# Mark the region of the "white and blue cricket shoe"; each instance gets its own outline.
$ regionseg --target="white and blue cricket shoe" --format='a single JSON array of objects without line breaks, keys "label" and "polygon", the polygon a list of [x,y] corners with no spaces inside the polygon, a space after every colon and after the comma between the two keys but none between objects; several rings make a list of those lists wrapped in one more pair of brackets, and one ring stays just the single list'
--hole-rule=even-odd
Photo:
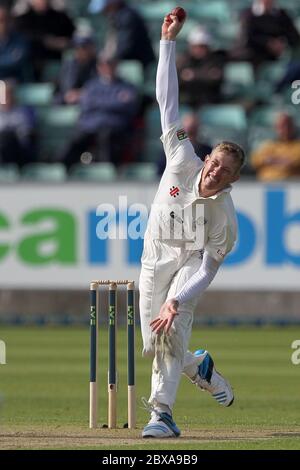
[{"label": "white and blue cricket shoe", "polygon": [[[234,395],[231,387],[228,381],[215,369],[213,360],[209,353],[202,349],[198,349],[200,350],[195,351],[194,355],[196,359],[198,358],[200,362],[198,366],[198,374],[190,380],[202,390],[208,391],[217,402],[221,405],[225,407],[231,406],[234,400]],[[204,359],[202,358],[206,352]]]},{"label": "white and blue cricket shoe", "polygon": [[172,416],[167,413],[160,413],[153,411],[151,415],[151,418],[149,422],[144,428],[142,434],[142,438],[174,438],[180,436],[180,431],[173,419]]},{"label": "white and blue cricket shoe", "polygon": [[147,425],[143,428],[142,437],[145,438],[174,438],[180,436],[180,431],[173,419],[171,415],[165,412],[160,412],[150,403],[143,397],[142,400],[143,404],[147,411],[151,411],[151,418]]}]

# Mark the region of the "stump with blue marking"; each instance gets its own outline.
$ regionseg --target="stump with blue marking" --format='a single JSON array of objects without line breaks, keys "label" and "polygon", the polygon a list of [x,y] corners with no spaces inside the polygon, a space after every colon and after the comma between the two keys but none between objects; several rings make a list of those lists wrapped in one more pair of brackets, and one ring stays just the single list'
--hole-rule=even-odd
[{"label": "stump with blue marking", "polygon": [[108,425],[104,426],[111,429],[117,427],[117,345],[116,341],[117,337],[117,289],[118,285],[127,285],[127,352],[128,386],[128,425],[126,422],[126,427],[132,429],[136,427],[136,402],[135,379],[135,313],[134,296],[135,286],[133,281],[93,281],[90,285],[90,403],[89,424],[90,428],[97,428],[98,386],[97,380],[98,368],[97,364],[98,356],[99,303],[99,287],[109,285],[109,291],[108,314],[109,319],[108,324],[109,345],[108,376]]}]

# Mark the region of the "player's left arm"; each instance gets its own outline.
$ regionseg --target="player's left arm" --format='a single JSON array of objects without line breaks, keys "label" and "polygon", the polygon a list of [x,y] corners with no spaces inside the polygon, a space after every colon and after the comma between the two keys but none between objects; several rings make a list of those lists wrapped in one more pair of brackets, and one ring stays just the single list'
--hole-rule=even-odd
[{"label": "player's left arm", "polygon": [[214,260],[207,252],[205,252],[200,269],[190,278],[174,298],[170,299],[162,305],[159,314],[150,324],[153,332],[158,333],[163,330],[168,334],[175,317],[178,313],[178,309],[179,305],[199,295],[206,290],[214,278],[222,262]]},{"label": "player's left arm", "polygon": [[175,317],[178,313],[178,309],[180,305],[201,295],[209,286],[215,277],[226,256],[233,248],[235,240],[235,231],[233,227],[226,225],[217,225],[211,233],[205,249],[202,262],[200,267],[183,286],[180,291],[176,293],[174,297],[163,304],[157,317],[150,324],[153,332],[158,333],[163,330],[167,333],[170,329]]},{"label": "player's left arm", "polygon": [[211,231],[205,249],[202,262],[199,270],[193,275],[176,295],[175,299],[181,304],[201,295],[209,286],[215,277],[226,256],[233,248],[236,238],[236,225],[229,223],[225,213],[224,212]]},{"label": "player's left arm", "polygon": [[174,299],[178,301],[178,305],[179,305],[201,295],[208,287],[211,283],[215,277],[221,265],[223,260],[217,260],[205,251],[204,254],[200,269],[195,273],[191,277],[182,288],[176,295]]}]

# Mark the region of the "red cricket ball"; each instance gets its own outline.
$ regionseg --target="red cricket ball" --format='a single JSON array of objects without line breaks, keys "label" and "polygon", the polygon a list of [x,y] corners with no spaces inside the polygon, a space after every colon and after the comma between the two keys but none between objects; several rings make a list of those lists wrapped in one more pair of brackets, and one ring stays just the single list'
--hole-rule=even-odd
[{"label": "red cricket ball", "polygon": [[184,21],[186,17],[186,11],[181,7],[177,6],[172,10],[170,14],[177,17],[179,21],[180,22]]}]

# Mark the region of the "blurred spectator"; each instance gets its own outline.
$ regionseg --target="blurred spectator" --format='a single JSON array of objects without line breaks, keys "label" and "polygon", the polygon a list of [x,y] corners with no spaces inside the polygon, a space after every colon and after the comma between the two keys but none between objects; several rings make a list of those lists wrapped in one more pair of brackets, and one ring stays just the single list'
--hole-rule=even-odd
[{"label": "blurred spectator", "polygon": [[91,0],[89,10],[93,13],[100,13],[106,15],[108,19],[109,27],[104,49],[107,54],[114,57],[119,60],[135,60],[140,61],[145,71],[148,65],[154,61],[155,57],[148,31],[145,23],[143,19],[137,11],[122,0]]},{"label": "blurred spectator", "polygon": [[293,177],[300,177],[300,139],[296,137],[296,130],[293,118],[286,113],[282,112],[277,117],[275,123],[275,128],[277,136],[277,139],[273,141],[268,141],[260,146],[251,156],[252,166],[255,168],[257,176],[260,180],[268,181],[281,180]]},{"label": "blurred spectator", "polygon": [[23,82],[27,77],[30,68],[29,59],[29,49],[28,44],[25,38],[14,30],[12,23],[12,19],[9,8],[1,4],[0,7],[0,79],[12,78]]},{"label": "blurred spectator", "polygon": [[[200,126],[200,121],[196,113],[186,113],[182,119],[182,124],[194,148],[195,152],[200,159],[204,161],[205,157],[211,153],[212,147],[205,143],[201,140],[199,140]],[[158,168],[158,172],[161,176],[165,168],[166,163],[166,159],[164,151],[162,149],[161,159],[160,157]]]},{"label": "blurred spectator", "polygon": [[15,1],[16,0],[1,0],[1,5],[6,7],[11,11],[14,5]]},{"label": "blurred spectator", "polygon": [[177,65],[181,98],[181,102],[196,108],[203,104],[212,103],[217,103],[222,100],[221,89],[224,77],[224,67],[226,60],[226,52],[221,50],[212,50],[212,38],[205,28],[201,26],[198,26],[192,30],[188,36],[188,48],[186,52],[178,57]]},{"label": "blurred spectator", "polygon": [[15,99],[15,85],[13,81],[6,81],[4,88],[4,104],[0,104],[0,163],[16,163],[20,166],[36,159],[35,134],[34,130],[36,123],[34,112],[32,108],[23,106],[17,106]]},{"label": "blurred spectator", "polygon": [[276,6],[275,0],[254,0],[251,8],[247,9],[242,13],[241,20],[241,31],[239,43],[237,50],[232,52],[238,60],[250,60],[255,67],[266,61],[278,60],[285,51],[288,45],[292,48],[299,46],[300,42],[300,36],[292,20],[286,11]]},{"label": "blurred spectator", "polygon": [[75,29],[74,24],[66,12],[53,9],[50,0],[30,0],[28,11],[21,15],[16,17],[16,23],[18,30],[23,32],[29,39],[31,43],[32,54],[32,58],[35,70],[36,79],[40,78],[44,62],[48,60],[60,60],[64,51],[69,47],[72,36]]},{"label": "blurred spectator", "polygon": [[76,34],[73,39],[72,43],[74,48],[74,52],[73,56],[67,58],[63,61],[60,73],[58,87],[58,91],[55,97],[56,103],[65,104],[78,104],[81,94],[82,88],[85,84],[88,81],[96,75],[96,64],[97,60],[96,53],[96,47],[95,42],[92,36],[82,35]]},{"label": "blurred spectator", "polygon": [[75,134],[60,158],[68,167],[74,163],[80,162],[83,153],[91,151],[95,161],[110,161],[117,165],[123,163],[123,158],[124,152],[129,144],[132,137],[133,129],[133,122],[138,110],[138,94],[135,88],[130,84],[120,79],[116,76],[116,71],[117,63],[114,59],[106,57],[103,54],[99,56],[97,67],[98,77],[90,81],[83,89],[80,103],[81,111]]},{"label": "blurred spectator", "polygon": [[291,85],[293,82],[300,79],[300,59],[297,61],[292,61],[288,64],[285,72],[282,78],[277,83],[275,88],[275,92],[280,93],[287,87]]}]

